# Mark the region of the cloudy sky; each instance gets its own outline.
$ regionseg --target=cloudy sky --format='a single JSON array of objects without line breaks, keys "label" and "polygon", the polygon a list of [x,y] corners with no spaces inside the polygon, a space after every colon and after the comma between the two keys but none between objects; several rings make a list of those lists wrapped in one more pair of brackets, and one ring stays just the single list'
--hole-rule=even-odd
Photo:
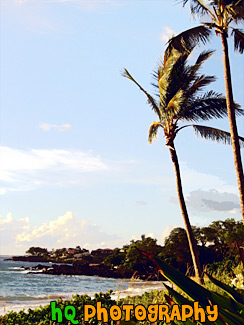
[{"label": "cloudy sky", "polygon": [[[128,80],[120,76],[124,66],[151,93],[152,73],[163,54],[166,42],[173,33],[178,33],[198,23],[190,17],[188,6],[184,9],[171,0],[1,0],[1,53],[0,172],[0,232],[1,254],[23,254],[31,246],[40,246],[49,248],[68,247],[79,245],[91,249],[101,247],[118,247],[143,234],[154,236],[162,244],[164,238],[174,226],[184,226],[177,201],[173,168],[162,134],[155,143],[149,145],[147,141],[148,127],[156,118],[148,106],[142,93]],[[216,220],[232,217],[240,221],[240,208],[231,148],[197,139],[191,130],[183,129],[175,142],[181,166],[184,191],[192,224],[202,226]],[[214,36],[206,48],[216,49],[214,56],[205,64],[204,71],[219,77],[211,89],[224,93],[221,41]],[[244,61],[242,56],[233,53],[233,47],[230,43],[231,61],[235,98],[243,107]],[[210,122],[210,124],[228,130],[228,120]],[[239,133],[244,136],[244,118],[238,120]],[[198,47],[191,57],[192,62],[201,51]]]}]

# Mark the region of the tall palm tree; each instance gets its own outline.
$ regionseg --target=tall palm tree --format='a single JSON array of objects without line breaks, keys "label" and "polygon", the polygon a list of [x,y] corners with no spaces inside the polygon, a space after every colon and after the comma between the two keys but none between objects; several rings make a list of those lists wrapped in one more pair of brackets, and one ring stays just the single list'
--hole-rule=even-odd
[{"label": "tall palm tree", "polygon": [[[131,75],[125,68],[123,76],[133,81],[146,96],[151,107],[158,117],[158,121],[152,123],[149,129],[149,142],[156,138],[159,129],[163,129],[166,145],[169,149],[175,171],[178,197],[182,214],[184,221],[196,276],[200,282],[202,275],[198,251],[189,219],[182,188],[182,184],[179,164],[174,142],[175,138],[179,131],[186,127],[192,126],[196,133],[203,137],[226,143],[230,143],[230,133],[210,127],[195,124],[179,125],[180,122],[191,122],[206,121],[212,118],[221,118],[227,115],[226,100],[222,95],[212,91],[202,93],[203,88],[211,83],[216,79],[212,76],[208,76],[199,74],[199,70],[204,61],[212,55],[213,51],[205,51],[200,54],[194,65],[188,65],[187,59],[191,51],[181,53],[175,49],[172,49],[171,53],[165,55],[164,62],[160,64],[154,75],[157,81],[154,86],[157,88],[158,99],[151,96]],[[236,112],[242,114],[244,113],[236,104]]]},{"label": "tall palm tree", "polygon": [[240,53],[244,53],[244,32],[240,29],[232,27],[240,22],[244,22],[244,0],[210,0],[206,1],[200,0],[181,0],[184,7],[189,1],[192,15],[198,15],[203,18],[209,20],[202,22],[202,25],[185,31],[170,40],[168,48],[168,52],[170,52],[173,46],[179,50],[187,50],[188,46],[190,49],[201,41],[204,43],[208,40],[212,30],[215,30],[217,36],[221,37],[223,52],[223,60],[227,107],[231,138],[232,147],[233,149],[234,161],[240,198],[241,210],[243,221],[244,224],[244,179],[243,168],[241,159],[240,146],[238,138],[238,134],[235,115],[233,95],[229,56],[228,49],[228,44],[227,40],[230,33],[234,36],[234,49]]}]

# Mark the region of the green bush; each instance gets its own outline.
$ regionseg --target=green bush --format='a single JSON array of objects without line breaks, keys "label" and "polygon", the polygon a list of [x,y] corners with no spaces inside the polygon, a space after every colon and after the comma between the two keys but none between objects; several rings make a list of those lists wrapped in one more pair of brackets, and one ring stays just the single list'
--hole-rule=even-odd
[{"label": "green bush", "polygon": [[[194,303],[198,302],[200,307],[205,311],[207,310],[207,306],[217,306],[218,310],[218,318],[212,322],[207,320],[208,314],[206,312],[206,320],[203,322],[197,321],[192,318],[187,319],[184,323],[187,324],[217,324],[221,325],[225,324],[232,325],[240,325],[244,324],[244,290],[235,288],[228,285],[214,278],[210,275],[206,274],[211,282],[223,292],[222,294],[210,290],[198,284],[191,279],[187,277],[164,262],[158,259],[154,259],[150,256],[147,256],[156,264],[163,275],[166,278],[183,293],[180,293],[168,286],[166,286],[168,294],[164,295],[170,308],[176,304],[182,307],[184,305],[195,306]],[[167,324],[182,324],[182,320],[177,319]]]}]

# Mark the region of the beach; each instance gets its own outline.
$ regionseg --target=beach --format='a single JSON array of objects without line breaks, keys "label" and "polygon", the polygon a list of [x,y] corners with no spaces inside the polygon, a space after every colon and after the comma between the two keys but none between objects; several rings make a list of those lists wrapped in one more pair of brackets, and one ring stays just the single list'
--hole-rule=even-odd
[{"label": "beach", "polygon": [[[12,261],[5,261],[6,257],[0,257],[0,281],[1,285],[0,292],[0,314],[3,315],[9,310],[17,311],[37,308],[41,305],[43,306],[48,304],[52,301],[60,299],[71,299],[73,295],[79,294],[80,295],[86,294],[93,297],[95,293],[106,292],[109,290],[113,290],[112,298],[115,300],[128,296],[139,295],[146,291],[150,291],[154,289],[163,289],[163,283],[156,281],[145,281],[133,279],[122,279],[104,278],[96,276],[67,276],[43,274],[39,273],[31,274],[22,267],[34,267],[36,263]],[[51,265],[49,262],[47,266]]]}]

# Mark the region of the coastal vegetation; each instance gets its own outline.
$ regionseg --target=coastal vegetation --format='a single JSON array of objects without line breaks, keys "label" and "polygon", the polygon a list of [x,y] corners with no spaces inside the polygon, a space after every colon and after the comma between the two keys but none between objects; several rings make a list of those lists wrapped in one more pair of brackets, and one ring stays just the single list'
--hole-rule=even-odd
[{"label": "coastal vegetation", "polygon": [[[96,325],[105,323],[111,325],[116,324],[127,325],[138,324],[183,324],[217,324],[241,325],[244,321],[243,315],[244,307],[244,258],[237,268],[231,270],[237,275],[233,281],[228,274],[217,275],[212,276],[205,271],[205,275],[208,279],[203,286],[198,284],[194,281],[180,272],[176,270],[163,261],[139,250],[141,254],[147,257],[153,263],[157,266],[159,272],[170,282],[172,286],[165,284],[165,290],[146,293],[141,296],[129,297],[115,300],[111,298],[112,292],[95,294],[93,299],[86,295],[76,295],[70,300],[64,300],[60,299],[55,302],[55,308],[59,309],[59,313],[53,317],[52,307],[49,305],[31,310],[16,312],[9,312],[4,316],[0,316],[0,320],[1,324],[34,324],[38,325],[45,324],[92,324]],[[127,312],[122,312],[119,322],[115,321],[109,312],[112,308],[123,311],[126,310],[125,306],[133,306],[130,310],[130,321],[124,320],[128,316]],[[87,319],[86,306],[97,311],[99,305],[101,315],[96,312]],[[73,311],[72,315],[65,312],[66,308]],[[159,313],[159,306],[163,306],[164,312]],[[101,319],[107,313],[107,318],[105,322]],[[136,314],[136,307],[139,308]],[[183,314],[183,307],[185,311]]]},{"label": "coastal vegetation", "polygon": [[[194,42],[187,44],[179,50],[171,43],[165,52],[163,62],[159,64],[158,70],[153,74],[156,81],[154,85],[157,92],[157,98],[151,95],[133,78],[126,68],[123,75],[134,83],[146,96],[149,104],[157,116],[158,121],[151,124],[149,128],[149,135],[148,139],[150,143],[156,138],[159,130],[163,130],[166,146],[168,147],[175,171],[177,192],[180,207],[185,226],[190,250],[196,276],[199,282],[203,281],[198,249],[191,225],[184,197],[179,162],[175,145],[175,138],[181,130],[187,127],[192,127],[197,134],[206,139],[225,143],[229,143],[231,137],[230,133],[211,127],[196,123],[208,121],[212,119],[222,118],[228,115],[225,97],[221,94],[214,92],[213,90],[205,91],[206,86],[210,85],[215,80],[215,76],[208,76],[200,73],[200,69],[205,61],[212,56],[213,51],[205,51],[200,54],[193,65],[189,65],[189,57],[196,45]],[[244,110],[240,109],[239,105],[233,103],[234,114],[239,115],[244,115]],[[244,138],[238,138],[238,142],[244,142]]]},{"label": "coastal vegetation", "polygon": [[[152,261],[145,256],[141,255],[138,249],[146,252],[182,272],[190,275],[194,274],[189,245],[186,232],[184,228],[178,227],[172,230],[169,235],[165,238],[164,245],[159,245],[156,239],[142,235],[140,239],[131,241],[130,244],[126,244],[120,248],[110,249],[98,249],[90,252],[78,246],[75,248],[65,248],[48,251],[46,248],[32,247],[26,251],[30,254],[25,257],[27,261],[31,261],[31,257],[35,257],[37,262],[42,261],[57,263],[61,262],[71,264],[76,267],[77,271],[84,270],[84,266],[88,270],[96,267],[101,273],[105,270],[109,270],[116,271],[117,277],[130,277],[133,275],[145,279],[155,279],[155,274],[156,270]],[[218,271],[226,273],[230,275],[232,271],[238,264],[240,260],[240,255],[244,255],[244,227],[241,221],[237,221],[234,219],[227,219],[224,221],[214,221],[209,226],[203,227],[192,226],[193,234],[196,240],[201,268],[208,267],[208,272],[212,274]],[[14,260],[23,260],[22,257],[13,257]],[[60,274],[66,274],[63,268]]]}]

